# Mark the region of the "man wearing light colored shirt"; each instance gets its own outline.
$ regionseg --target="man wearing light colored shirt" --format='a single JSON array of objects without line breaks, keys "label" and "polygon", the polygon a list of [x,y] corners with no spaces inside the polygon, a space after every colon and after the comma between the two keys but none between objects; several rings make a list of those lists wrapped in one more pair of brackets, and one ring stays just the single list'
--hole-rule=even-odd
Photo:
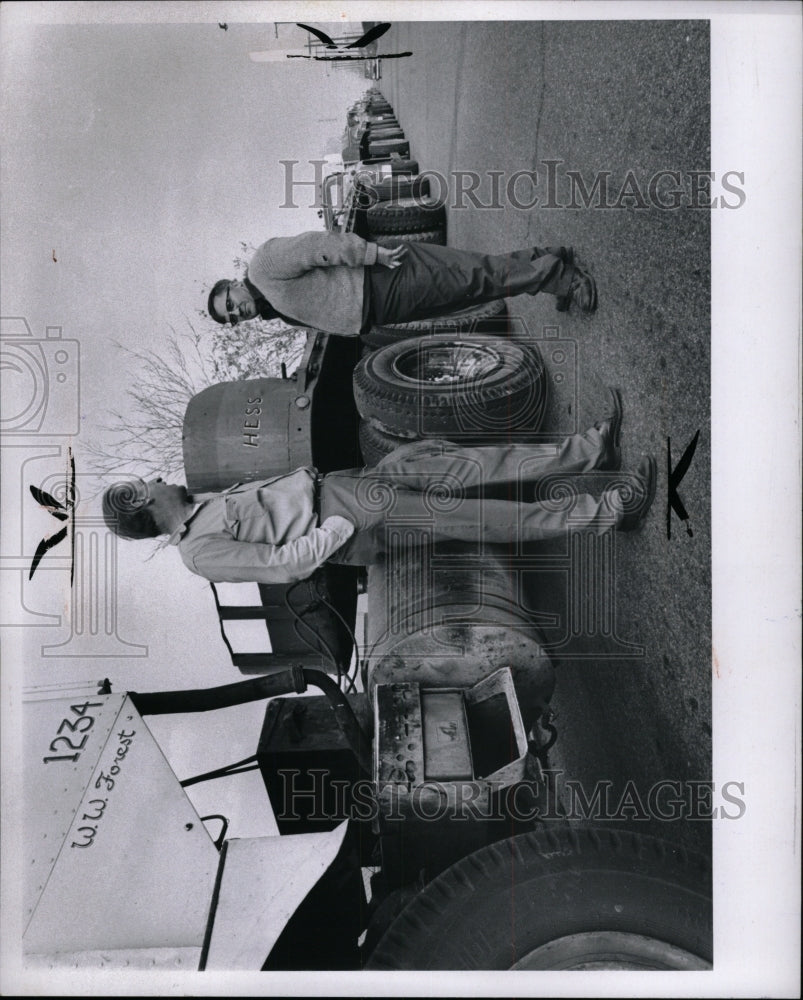
[{"label": "man wearing light colored shirt", "polygon": [[529,444],[470,448],[438,440],[423,440],[401,446],[374,466],[319,475],[308,467],[268,480],[239,485],[199,503],[182,487],[157,481],[117,484],[104,493],[103,508],[107,525],[121,537],[142,538],[168,534],[189,570],[214,582],[290,583],[306,578],[326,561],[363,566],[385,557],[393,530],[403,528],[408,545],[459,541],[476,547],[525,543],[559,537],[574,529],[601,534],[613,528],[630,531],[641,524],[655,496],[656,465],[653,457],[644,458],[635,473],[619,473],[599,498],[579,491],[562,502],[535,500],[538,485],[548,476],[620,469],[619,431],[621,411],[617,404],[612,415],[584,433],[570,436],[559,445]]}]

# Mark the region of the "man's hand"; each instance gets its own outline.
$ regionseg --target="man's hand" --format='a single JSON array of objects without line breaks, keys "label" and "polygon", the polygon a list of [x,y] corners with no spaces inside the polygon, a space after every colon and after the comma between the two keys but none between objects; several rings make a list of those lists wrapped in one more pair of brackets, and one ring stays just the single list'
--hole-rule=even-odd
[{"label": "man's hand", "polygon": [[385,247],[378,247],[377,252],[377,263],[390,269],[394,269],[400,266],[407,252],[407,248],[403,243],[392,249]]},{"label": "man's hand", "polygon": [[322,523],[321,527],[326,529],[344,533],[349,537],[354,533],[355,529],[354,523],[348,519],[339,515],[331,515]]}]

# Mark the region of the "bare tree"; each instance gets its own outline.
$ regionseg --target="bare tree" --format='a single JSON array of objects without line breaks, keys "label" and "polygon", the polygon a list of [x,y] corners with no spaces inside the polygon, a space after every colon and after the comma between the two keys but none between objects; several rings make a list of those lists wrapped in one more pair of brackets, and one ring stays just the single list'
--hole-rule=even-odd
[{"label": "bare tree", "polygon": [[[106,483],[112,478],[131,476],[183,478],[182,430],[185,411],[191,398],[206,387],[223,382],[279,376],[283,364],[291,372],[301,360],[307,337],[307,330],[287,325],[281,319],[264,320],[259,318],[231,326],[219,326],[204,310],[198,309],[195,323],[187,320],[187,330],[181,333],[171,326],[162,349],[141,351],[118,343],[114,343],[131,375],[125,412],[113,411],[105,427],[103,443],[93,439],[83,443],[82,451],[89,460],[90,471]],[[244,273],[255,248],[241,241],[238,255],[233,259],[234,271]]]},{"label": "bare tree", "polygon": [[280,320],[257,319],[230,327],[199,330],[188,320],[188,331],[179,334],[172,326],[161,351],[140,351],[116,342],[115,348],[123,354],[125,365],[132,373],[125,412],[113,411],[105,428],[104,443],[92,439],[81,448],[89,460],[91,471],[107,482],[110,476],[123,478],[129,475],[183,477],[182,432],[184,414],[190,399],[204,388],[221,382],[279,375],[283,362],[290,371],[300,362],[306,340],[306,330],[288,326]]}]

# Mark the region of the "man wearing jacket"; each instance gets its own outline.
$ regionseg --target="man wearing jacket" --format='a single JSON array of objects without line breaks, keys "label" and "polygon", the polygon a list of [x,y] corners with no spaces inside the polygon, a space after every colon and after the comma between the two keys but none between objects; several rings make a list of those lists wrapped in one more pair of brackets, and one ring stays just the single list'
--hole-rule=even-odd
[{"label": "man wearing jacket", "polygon": [[189,497],[184,487],[154,481],[117,484],[104,493],[103,512],[108,527],[123,538],[144,538],[167,534],[190,571],[215,582],[291,583],[308,577],[325,562],[367,566],[387,555],[389,528],[403,526],[409,545],[458,540],[476,547],[525,543],[558,537],[577,529],[601,534],[613,528],[626,531],[638,527],[650,507],[655,492],[656,466],[654,458],[644,458],[635,473],[619,474],[598,498],[580,491],[562,501],[535,499],[539,483],[552,474],[568,475],[601,470],[617,472],[620,462],[619,434],[621,415],[618,393],[613,393],[613,414],[584,433],[570,436],[559,445],[531,444],[466,448],[440,440],[422,440],[401,446],[374,467],[334,472],[321,476],[308,467],[268,480],[239,485],[207,499]]},{"label": "man wearing jacket", "polygon": [[534,295],[543,291],[555,295],[557,309],[565,311],[574,303],[583,312],[593,312],[598,301],[593,278],[575,262],[572,248],[531,248],[498,255],[487,255],[431,244],[409,242],[392,249],[378,246],[355,235],[312,231],[293,237],[276,237],[261,245],[250,261],[245,280],[220,279],[208,295],[207,311],[216,322],[236,324],[244,319],[279,317],[291,324],[346,336],[358,336],[376,325],[431,318],[474,305],[524,293]]}]

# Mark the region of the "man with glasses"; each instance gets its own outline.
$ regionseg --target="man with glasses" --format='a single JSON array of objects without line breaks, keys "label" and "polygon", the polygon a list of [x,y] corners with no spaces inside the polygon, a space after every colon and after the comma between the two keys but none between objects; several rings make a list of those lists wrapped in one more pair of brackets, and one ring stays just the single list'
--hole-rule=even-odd
[{"label": "man with glasses", "polygon": [[394,248],[381,247],[352,233],[310,232],[294,237],[276,237],[260,246],[250,261],[245,280],[221,279],[213,286],[207,301],[207,312],[217,323],[233,325],[256,317],[281,319],[290,324],[345,336],[357,336],[374,326],[431,318],[471,306],[524,293],[534,295],[542,291],[556,296],[556,308],[566,312],[572,305],[589,314],[597,308],[596,282],[575,260],[572,248],[531,248],[498,255],[488,255],[432,244],[409,242]]},{"label": "man with glasses", "polygon": [[[611,413],[584,433],[570,436],[557,447],[541,443],[467,448],[436,439],[407,443],[385,457],[374,467],[321,474],[308,467],[271,479],[239,485],[209,497],[190,497],[183,486],[165,484],[161,479],[115,484],[103,494],[103,513],[108,527],[123,538],[147,538],[168,535],[189,570],[214,582],[291,583],[308,577],[325,562],[368,566],[386,554],[389,525],[404,523],[412,545],[459,541],[476,546],[526,543],[560,537],[575,529],[601,534],[613,529],[632,530],[642,524],[655,494],[656,464],[653,457],[644,458],[634,473],[619,473],[621,404],[618,392],[611,390]],[[570,497],[537,499],[545,477],[579,474],[595,471],[615,473],[599,498],[578,490]],[[410,526],[421,525],[418,535]]]}]

